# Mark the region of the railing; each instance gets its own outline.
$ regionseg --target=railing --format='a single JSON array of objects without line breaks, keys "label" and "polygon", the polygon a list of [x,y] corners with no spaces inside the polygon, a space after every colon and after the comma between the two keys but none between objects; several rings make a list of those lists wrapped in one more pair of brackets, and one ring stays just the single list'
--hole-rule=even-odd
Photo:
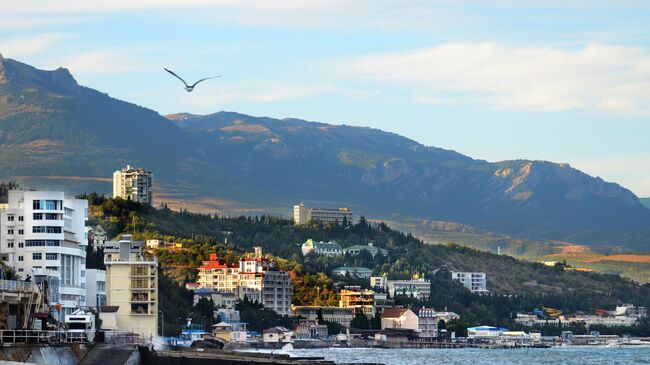
[{"label": "railing", "polygon": [[0,280],[0,291],[19,291],[34,292],[38,292],[38,288],[34,282],[29,282],[10,280]]}]

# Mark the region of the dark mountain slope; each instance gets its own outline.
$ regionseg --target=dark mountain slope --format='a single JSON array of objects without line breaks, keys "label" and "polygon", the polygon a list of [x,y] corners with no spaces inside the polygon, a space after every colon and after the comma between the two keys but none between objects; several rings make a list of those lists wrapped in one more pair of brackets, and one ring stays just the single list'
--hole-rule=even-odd
[{"label": "dark mountain slope", "polygon": [[[650,212],[629,190],[587,175],[566,165],[548,162],[518,160],[493,163],[473,159],[453,151],[423,145],[398,135],[374,129],[311,122],[295,119],[258,118],[236,113],[222,112],[205,116],[178,114],[165,118],[151,110],[111,98],[107,95],[78,85],[67,70],[42,71],[16,61],[0,59],[0,178],[11,181],[18,177],[67,176],[68,180],[58,180],[56,188],[110,191],[110,184],[80,186],[72,177],[109,178],[114,170],[127,164],[139,165],[154,171],[159,190],[186,199],[217,197],[287,212],[292,204],[300,200],[319,206],[351,206],[355,212],[377,218],[438,220],[464,223],[488,230],[539,239],[569,240],[596,245],[619,245],[645,251],[650,223]],[[43,187],[40,179],[33,186]]]},{"label": "dark mountain slope", "polygon": [[[266,191],[265,200],[272,204],[287,204],[287,200],[346,203],[363,212],[399,213],[397,215],[461,222],[492,230],[537,238],[551,238],[603,244],[634,244],[636,248],[644,248],[643,233],[647,231],[650,213],[629,190],[587,175],[567,165],[541,161],[516,160],[493,163],[473,159],[455,152],[426,146],[398,135],[373,129],[315,123],[294,119],[257,118],[235,113],[223,112],[205,116],[176,115],[172,118],[200,144],[209,159],[217,161],[236,174],[236,179],[249,189]],[[235,154],[236,159],[222,159]]]}]

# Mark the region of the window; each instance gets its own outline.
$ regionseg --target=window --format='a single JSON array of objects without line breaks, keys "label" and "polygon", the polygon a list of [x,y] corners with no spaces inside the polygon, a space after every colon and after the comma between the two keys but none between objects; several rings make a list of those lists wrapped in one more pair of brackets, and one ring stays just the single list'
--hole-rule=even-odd
[{"label": "window", "polygon": [[40,247],[44,246],[55,247],[60,246],[60,241],[56,240],[27,240],[27,247]]},{"label": "window", "polygon": [[56,253],[46,253],[46,260],[58,260],[58,254]]},{"label": "window", "polygon": [[24,247],[24,243],[23,242],[19,242],[18,245],[19,248],[23,248]]},{"label": "window", "polygon": [[36,210],[40,210],[41,208],[41,201],[39,200],[33,200],[33,209]]},{"label": "window", "polygon": [[48,220],[60,220],[60,215],[56,213],[45,213],[45,219]]},{"label": "window", "polygon": [[43,213],[33,213],[33,219],[36,220],[42,220],[43,218]]},{"label": "window", "polygon": [[12,215],[8,215],[7,217],[7,221],[14,221],[14,216]]},{"label": "window", "polygon": [[80,277],[84,278],[85,276],[85,270],[81,270],[80,273]]},{"label": "window", "polygon": [[8,229],[7,232],[8,235],[13,235],[14,233],[14,229]]},{"label": "window", "polygon": [[7,245],[8,248],[13,248],[14,246],[14,242],[8,242]]},{"label": "window", "polygon": [[24,217],[23,216],[19,216],[18,219],[18,221],[22,221],[20,222],[24,221]]},{"label": "window", "polygon": [[63,229],[59,226],[33,226],[32,229],[32,233],[61,233]]},{"label": "window", "polygon": [[24,257],[22,256],[18,256],[18,261],[24,261]]},{"label": "window", "polygon": [[54,266],[46,266],[46,270],[51,271],[58,271],[58,267]]},{"label": "window", "polygon": [[25,270],[23,268],[19,268],[18,271],[18,272],[22,272]]},{"label": "window", "polygon": [[42,253],[38,252],[36,254],[36,252],[32,254],[32,259],[35,260],[42,260]]},{"label": "window", "polygon": [[24,229],[19,229],[18,232],[19,235],[24,235]]}]

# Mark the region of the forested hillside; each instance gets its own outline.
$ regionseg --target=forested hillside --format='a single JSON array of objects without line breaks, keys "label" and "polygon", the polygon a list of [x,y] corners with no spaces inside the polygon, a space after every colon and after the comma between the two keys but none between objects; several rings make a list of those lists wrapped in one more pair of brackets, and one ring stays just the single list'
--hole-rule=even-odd
[{"label": "forested hillside", "polygon": [[[372,225],[363,219],[351,226],[313,224],[296,226],[287,220],[269,216],[255,217],[219,217],[153,208],[128,201],[91,195],[91,224],[101,224],[114,236],[124,233],[132,233],[138,239],[163,238],[169,241],[185,243],[182,250],[157,250],[163,271],[180,283],[195,280],[196,268],[213,251],[232,263],[257,245],[274,256],[281,267],[290,271],[295,285],[294,304],[330,305],[337,303],[336,282],[328,276],[333,268],[345,265],[370,267],[376,275],[386,273],[392,278],[407,278],[416,274],[432,279],[433,292],[429,301],[412,304],[432,306],[439,309],[445,308],[463,314],[464,325],[484,323],[509,324],[515,311],[529,311],[536,307],[547,306],[562,309],[569,313],[577,311],[592,311],[599,308],[612,308],[620,303],[627,302],[650,307],[650,287],[617,276],[575,271],[561,264],[551,267],[454,245],[426,245],[415,237],[394,230],[382,223]],[[326,241],[335,240],[344,246],[372,242],[378,247],[389,250],[387,257],[364,255],[329,258],[312,255],[302,257],[299,246],[309,238]],[[472,294],[450,278],[449,270],[485,271],[488,276],[488,287],[495,295],[481,296]],[[342,283],[369,284],[346,279]]]}]

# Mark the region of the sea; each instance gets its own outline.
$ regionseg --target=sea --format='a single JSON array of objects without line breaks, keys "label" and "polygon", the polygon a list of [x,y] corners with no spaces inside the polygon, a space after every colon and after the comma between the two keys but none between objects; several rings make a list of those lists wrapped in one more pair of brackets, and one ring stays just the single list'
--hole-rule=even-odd
[{"label": "sea", "polygon": [[517,349],[505,350],[483,349],[393,349],[357,348],[301,349],[296,349],[286,352],[294,357],[309,356],[323,357],[327,360],[331,360],[337,363],[379,363],[387,365],[430,365],[434,364],[457,365],[533,365],[543,364],[564,365],[615,365],[650,364],[650,348],[628,347],[618,348],[592,347],[554,347],[543,349]]}]

